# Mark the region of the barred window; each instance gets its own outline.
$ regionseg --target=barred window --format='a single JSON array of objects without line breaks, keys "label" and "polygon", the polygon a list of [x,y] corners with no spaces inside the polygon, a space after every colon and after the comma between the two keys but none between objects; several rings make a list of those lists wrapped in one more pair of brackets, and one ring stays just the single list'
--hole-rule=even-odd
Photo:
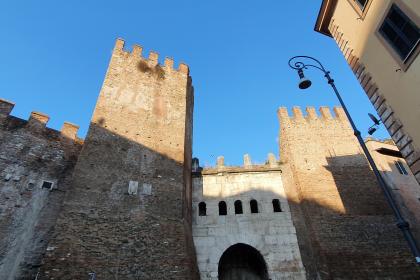
[{"label": "barred window", "polygon": [[395,165],[400,174],[404,175],[408,175],[408,173],[403,164],[401,161],[395,161]]}]

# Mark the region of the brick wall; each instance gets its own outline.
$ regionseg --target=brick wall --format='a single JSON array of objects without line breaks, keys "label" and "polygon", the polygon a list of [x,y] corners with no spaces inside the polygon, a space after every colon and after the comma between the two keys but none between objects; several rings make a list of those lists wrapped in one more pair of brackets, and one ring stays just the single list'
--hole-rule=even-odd
[{"label": "brick wall", "polygon": [[335,108],[336,117],[332,116],[328,108],[321,108],[321,116],[316,113],[314,108],[307,108],[307,116],[303,114],[297,106],[293,110],[293,117],[289,116],[286,108],[279,108],[281,160],[290,165],[290,174],[284,174],[286,191],[296,228],[303,261],[310,279],[322,278],[320,279],[353,278],[387,278],[392,279],[415,278],[420,271],[416,265],[407,245],[395,223],[395,220],[379,188],[364,156],[361,151],[341,108]]},{"label": "brick wall", "polygon": [[[72,172],[82,144],[81,140],[76,137],[77,126],[69,123],[65,123],[61,132],[45,127],[49,117],[43,113],[32,112],[29,122],[9,115],[15,104],[0,99],[0,279],[35,279],[40,265],[42,256],[45,251],[63,201],[64,197],[70,186]],[[52,188],[42,188],[44,181],[52,182]]]}]

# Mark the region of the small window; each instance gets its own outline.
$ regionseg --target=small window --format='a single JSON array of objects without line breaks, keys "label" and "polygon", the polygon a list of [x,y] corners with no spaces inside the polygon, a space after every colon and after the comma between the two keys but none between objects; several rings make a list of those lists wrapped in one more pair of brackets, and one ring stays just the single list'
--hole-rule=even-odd
[{"label": "small window", "polygon": [[198,206],[199,206],[199,216],[206,216],[206,203],[204,202],[200,202]]},{"label": "small window", "polygon": [[236,200],[238,201],[235,201],[234,205],[235,209],[235,214],[243,214],[242,202],[240,200]]},{"label": "small window", "polygon": [[408,173],[405,168],[402,162],[400,161],[395,161],[395,165],[400,174],[404,175],[408,175]]},{"label": "small window", "polygon": [[279,199],[273,199],[272,201],[273,207],[273,211],[276,212],[282,212],[282,211]]},{"label": "small window", "polygon": [[250,205],[251,213],[259,213],[258,208],[258,204],[256,200],[254,199],[250,201]]},{"label": "small window", "polygon": [[348,1],[357,13],[359,16],[358,20],[359,19],[362,20],[365,18],[370,5],[373,1],[371,0],[348,0]]},{"label": "small window", "polygon": [[368,0],[355,0],[355,1],[359,6],[362,11],[365,9],[368,2]]},{"label": "small window", "polygon": [[52,190],[53,188],[53,182],[45,181],[44,180],[41,186],[41,188],[46,188]]},{"label": "small window", "polygon": [[405,14],[403,12],[397,5],[393,4],[390,9],[381,26],[379,32],[386,41],[395,51],[405,64],[418,46],[420,39],[420,32],[418,26]]},{"label": "small window", "polygon": [[31,190],[29,191],[33,190],[33,189],[35,185],[33,181],[29,181],[31,182],[28,182],[28,184],[26,188],[26,190]]},{"label": "small window", "polygon": [[225,201],[221,201],[220,203],[219,201],[219,215],[224,215],[222,216],[227,215],[227,206]]}]

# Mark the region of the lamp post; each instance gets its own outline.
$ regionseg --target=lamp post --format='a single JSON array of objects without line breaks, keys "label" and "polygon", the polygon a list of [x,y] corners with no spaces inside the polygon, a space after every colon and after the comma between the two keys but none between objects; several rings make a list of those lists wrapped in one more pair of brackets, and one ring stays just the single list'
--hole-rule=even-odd
[{"label": "lamp post", "polygon": [[[397,225],[401,230],[415,258],[417,264],[420,264],[420,253],[415,240],[411,232],[409,224],[403,217],[393,196],[389,188],[382,177],[362,137],[360,132],[357,128],[348,111],[330,75],[330,72],[325,69],[321,62],[314,58],[309,56],[295,56],[290,59],[288,63],[291,68],[297,71],[300,79],[298,84],[300,89],[307,89],[312,85],[311,81],[304,76],[303,70],[311,67],[320,70],[324,75],[328,83],[332,88],[342,107],[350,123],[356,137],[372,169],[389,205],[392,209],[397,221]],[[308,60],[309,64],[303,62],[302,60]]]}]

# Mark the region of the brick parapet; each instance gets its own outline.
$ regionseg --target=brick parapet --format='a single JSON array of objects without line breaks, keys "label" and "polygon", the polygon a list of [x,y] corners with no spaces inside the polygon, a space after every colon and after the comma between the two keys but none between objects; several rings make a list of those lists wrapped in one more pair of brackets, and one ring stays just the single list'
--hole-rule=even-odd
[{"label": "brick parapet", "polygon": [[8,116],[14,108],[15,104],[9,101],[0,98],[0,117],[3,116]]},{"label": "brick parapet", "polygon": [[193,172],[193,176],[196,177],[203,175],[207,175],[227,173],[241,173],[254,172],[252,173],[259,172],[282,172],[282,165],[276,158],[274,154],[270,153],[269,152],[266,163],[262,164],[252,164],[251,158],[249,154],[244,154],[244,164],[241,166],[224,166],[224,156],[219,156],[217,159],[217,165],[212,167],[208,167],[200,168],[198,172]]},{"label": "brick parapet", "polygon": [[5,130],[16,128],[16,126],[26,129],[32,133],[39,134],[48,135],[52,137],[57,137],[61,138],[65,140],[70,140],[82,144],[83,140],[77,137],[79,126],[65,121],[60,131],[50,128],[46,126],[50,118],[47,114],[41,112],[37,112],[33,111],[30,115],[28,120],[21,119],[11,115],[11,112],[15,104],[9,101],[3,100],[5,99],[0,99],[0,123]]},{"label": "brick parapet", "polygon": [[[131,56],[135,58],[138,58],[148,63],[151,67],[161,66],[158,61],[159,57],[159,54],[153,50],[149,52],[148,59],[142,56],[143,51],[143,47],[139,45],[133,45],[131,53],[125,49],[125,42],[122,38],[117,38],[115,45],[113,55],[120,55]],[[188,76],[189,74],[189,69],[188,65],[182,62],[178,64],[178,68],[174,68],[174,62],[173,58],[169,57],[165,57],[164,62],[163,68],[166,70],[178,72]]]},{"label": "brick parapet", "polygon": [[343,53],[349,65],[378,114],[398,148],[400,150],[417,180],[420,184],[420,149],[415,144],[409,134],[405,131],[403,123],[399,119],[391,107],[387,102],[385,97],[381,93],[380,89],[377,85],[372,75],[360,59],[352,47],[350,43],[346,38],[344,33],[340,31],[339,25],[332,19],[329,25],[329,30],[339,47],[345,45],[345,48],[340,47],[340,49]]},{"label": "brick parapet", "polygon": [[306,115],[304,115],[300,107],[295,105],[292,109],[292,113],[290,116],[286,107],[280,107],[277,112],[280,123],[293,122],[300,122],[304,120],[309,121],[313,120],[326,121],[324,122],[332,121],[336,121],[349,124],[348,120],[342,107],[337,106],[333,108],[334,114],[333,116],[331,112],[330,108],[322,105],[319,109],[320,115],[316,112],[315,108],[310,106],[306,107]]}]

